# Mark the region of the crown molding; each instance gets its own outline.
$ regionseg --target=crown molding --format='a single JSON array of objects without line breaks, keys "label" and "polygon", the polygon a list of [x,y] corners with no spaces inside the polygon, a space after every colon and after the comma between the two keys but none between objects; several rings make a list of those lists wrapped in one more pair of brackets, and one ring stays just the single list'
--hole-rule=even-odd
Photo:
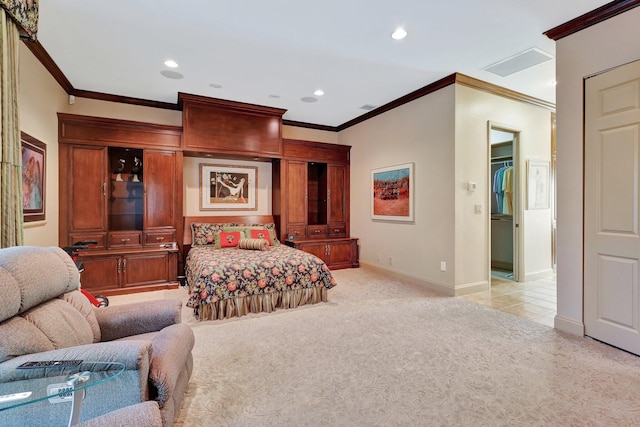
[{"label": "crown molding", "polygon": [[326,131],[337,132],[337,126],[332,126],[316,124],[296,121],[283,119],[282,124],[284,125],[310,129]]},{"label": "crown molding", "polygon": [[31,41],[23,40],[23,42],[51,75],[65,91],[69,94],[74,90],[75,90],[72,85],[39,41]]},{"label": "crown molding", "polygon": [[543,108],[555,111],[556,105],[550,102],[518,92],[490,83],[462,74],[456,73],[455,83],[472,88],[490,93],[491,94]]},{"label": "crown molding", "polygon": [[575,33],[632,9],[640,5],[640,0],[615,0],[598,8],[542,33],[546,36],[555,41]]}]

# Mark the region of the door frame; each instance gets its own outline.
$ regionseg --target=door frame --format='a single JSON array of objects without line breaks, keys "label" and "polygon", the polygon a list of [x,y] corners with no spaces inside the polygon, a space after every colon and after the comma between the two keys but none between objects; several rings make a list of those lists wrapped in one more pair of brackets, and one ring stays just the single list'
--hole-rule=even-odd
[{"label": "door frame", "polygon": [[491,175],[491,129],[493,129],[514,134],[513,145],[513,163],[514,167],[513,180],[513,186],[515,194],[513,202],[513,280],[517,282],[523,281],[524,275],[524,234],[522,201],[523,199],[523,192],[521,188],[521,171],[522,169],[520,159],[520,137],[521,129],[489,120],[487,122],[487,156],[485,164],[487,165],[487,196],[486,200],[487,204],[487,221],[486,225],[487,235],[487,268],[489,291],[491,288],[491,213],[490,209],[492,193],[489,189],[493,179]]}]

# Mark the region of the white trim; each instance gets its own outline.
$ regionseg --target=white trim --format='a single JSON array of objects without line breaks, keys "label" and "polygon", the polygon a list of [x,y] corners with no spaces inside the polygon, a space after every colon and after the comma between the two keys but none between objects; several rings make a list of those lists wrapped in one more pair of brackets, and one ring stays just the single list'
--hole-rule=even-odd
[{"label": "white trim", "polygon": [[456,290],[447,285],[440,283],[428,281],[396,270],[385,268],[375,264],[360,260],[360,267],[368,268],[382,274],[391,275],[395,278],[423,287],[431,291],[447,296],[455,296]]},{"label": "white trim", "polygon": [[584,336],[584,324],[581,322],[579,322],[556,315],[554,319],[554,327],[559,330],[573,335],[580,336]]},{"label": "white trim", "polygon": [[547,278],[555,272],[552,268],[546,270],[530,273],[525,274],[525,282],[536,280],[546,279]]},{"label": "white trim", "polygon": [[483,281],[474,282],[460,285],[456,285],[455,290],[455,296],[461,296],[475,293],[479,292],[483,292],[490,291],[491,287],[490,283],[485,280]]}]

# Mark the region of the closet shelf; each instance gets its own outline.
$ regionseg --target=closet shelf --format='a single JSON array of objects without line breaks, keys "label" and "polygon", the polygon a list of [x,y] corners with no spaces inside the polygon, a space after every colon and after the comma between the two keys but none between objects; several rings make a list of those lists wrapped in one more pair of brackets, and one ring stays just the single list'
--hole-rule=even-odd
[{"label": "closet shelf", "polygon": [[491,214],[491,220],[494,221],[494,220],[501,221],[511,221],[513,220],[513,216],[509,214]]}]

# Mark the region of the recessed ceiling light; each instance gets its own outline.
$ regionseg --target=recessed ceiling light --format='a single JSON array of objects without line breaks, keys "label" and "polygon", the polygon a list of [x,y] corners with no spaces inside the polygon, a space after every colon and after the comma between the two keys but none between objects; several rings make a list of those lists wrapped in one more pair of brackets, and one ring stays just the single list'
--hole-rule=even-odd
[{"label": "recessed ceiling light", "polygon": [[271,94],[270,93],[269,98],[277,99],[281,97],[280,96],[276,94]]},{"label": "recessed ceiling light", "polygon": [[314,92],[314,95],[319,96],[320,96],[324,95],[324,91],[320,89],[319,89]]},{"label": "recessed ceiling light", "polygon": [[407,36],[407,32],[402,27],[398,27],[391,35],[391,37],[395,40],[399,40],[403,39]]},{"label": "recessed ceiling light", "polygon": [[308,96],[310,97],[305,97],[301,98],[301,101],[308,103],[313,103],[317,101],[317,98]]},{"label": "recessed ceiling light", "polygon": [[209,87],[215,88],[217,89],[222,88],[222,84],[212,83],[208,85],[211,86]]},{"label": "recessed ceiling light", "polygon": [[164,70],[160,72],[160,74],[167,78],[174,79],[182,79],[184,76],[180,73],[173,71],[168,70]]},{"label": "recessed ceiling light", "polygon": [[171,68],[176,68],[178,67],[178,63],[173,60],[169,59],[164,62],[165,65]]}]

